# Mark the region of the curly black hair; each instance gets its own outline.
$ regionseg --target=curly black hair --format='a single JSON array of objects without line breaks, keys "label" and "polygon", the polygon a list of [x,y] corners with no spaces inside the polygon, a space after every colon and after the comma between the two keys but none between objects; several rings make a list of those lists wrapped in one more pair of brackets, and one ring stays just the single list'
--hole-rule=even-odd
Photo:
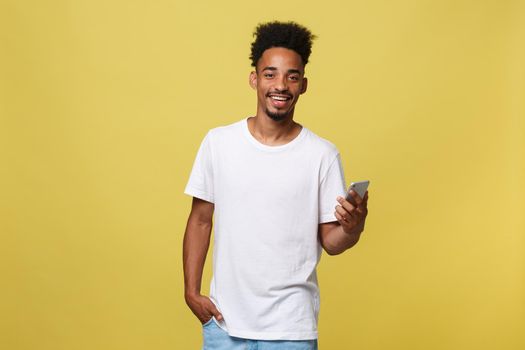
[{"label": "curly black hair", "polygon": [[293,50],[301,56],[303,64],[306,65],[311,53],[312,42],[316,37],[309,29],[292,21],[286,22],[273,21],[265,23],[259,24],[254,31],[255,40],[251,45],[251,53],[250,58],[252,66],[256,67],[258,61],[266,49],[274,47],[281,47]]}]

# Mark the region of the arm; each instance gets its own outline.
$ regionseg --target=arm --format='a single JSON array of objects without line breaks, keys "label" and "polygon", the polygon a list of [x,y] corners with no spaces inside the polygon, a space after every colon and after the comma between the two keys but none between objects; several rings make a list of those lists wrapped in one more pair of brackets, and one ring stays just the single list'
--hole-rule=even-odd
[{"label": "arm", "polygon": [[211,301],[200,293],[201,287],[202,274],[206,257],[210,242],[214,204],[194,197],[193,199],[191,212],[189,216],[183,242],[183,264],[184,274],[185,296],[186,302],[192,311],[203,324],[214,316],[219,320],[223,317],[222,316]]},{"label": "arm", "polygon": [[335,255],[340,254],[355,245],[359,240],[360,236],[364,229],[365,221],[368,211],[367,209],[368,191],[362,200],[354,191],[349,192],[353,197],[357,205],[354,205],[342,197],[338,197],[337,201],[341,204],[336,207],[335,216],[338,221],[334,222],[324,223],[319,225],[319,239],[322,246],[329,255]]}]

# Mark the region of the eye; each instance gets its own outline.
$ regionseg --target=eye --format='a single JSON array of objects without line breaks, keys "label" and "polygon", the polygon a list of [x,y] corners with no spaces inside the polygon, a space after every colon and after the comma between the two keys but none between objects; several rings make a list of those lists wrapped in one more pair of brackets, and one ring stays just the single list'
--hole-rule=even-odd
[{"label": "eye", "polygon": [[295,75],[291,75],[293,76],[289,76],[289,79],[293,81],[298,81],[300,79],[299,76]]},{"label": "eye", "polygon": [[271,73],[265,73],[264,76],[266,78],[273,78],[274,75]]}]

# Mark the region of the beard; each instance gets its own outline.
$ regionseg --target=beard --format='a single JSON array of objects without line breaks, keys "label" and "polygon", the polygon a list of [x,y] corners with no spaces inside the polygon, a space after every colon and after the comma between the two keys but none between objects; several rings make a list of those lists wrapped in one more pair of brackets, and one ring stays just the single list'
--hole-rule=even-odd
[{"label": "beard", "polygon": [[280,122],[284,120],[288,117],[290,113],[289,111],[281,112],[272,112],[266,108],[265,112],[268,117],[277,122]]}]

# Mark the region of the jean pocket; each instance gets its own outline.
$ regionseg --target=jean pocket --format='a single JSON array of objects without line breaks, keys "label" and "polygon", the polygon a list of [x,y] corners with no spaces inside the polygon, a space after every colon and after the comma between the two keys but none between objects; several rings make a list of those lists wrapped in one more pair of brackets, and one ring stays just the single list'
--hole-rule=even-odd
[{"label": "jean pocket", "polygon": [[202,327],[205,327],[209,325],[213,322],[213,317],[211,317],[210,320],[209,320],[203,324],[202,323]]}]

